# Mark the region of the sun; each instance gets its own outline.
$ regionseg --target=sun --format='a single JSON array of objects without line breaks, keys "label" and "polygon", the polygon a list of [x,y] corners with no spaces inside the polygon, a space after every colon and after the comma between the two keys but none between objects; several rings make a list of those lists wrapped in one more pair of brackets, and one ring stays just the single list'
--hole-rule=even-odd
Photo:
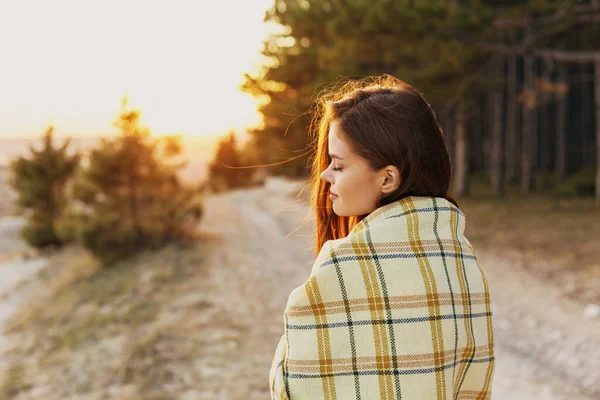
[{"label": "sun", "polygon": [[133,95],[128,96],[130,107],[141,110],[141,118],[144,124],[149,127],[155,136],[176,133],[181,133],[188,136],[215,135],[231,131],[242,132],[261,124],[261,116],[258,111],[255,98],[234,88],[225,89],[221,86],[212,86],[207,84],[204,90],[215,92],[210,98],[200,98],[185,90],[177,91],[173,89],[172,97],[177,97],[177,101],[168,101],[164,99],[147,96]]},{"label": "sun", "polygon": [[51,124],[55,125],[57,135],[81,136],[114,134],[116,129],[112,124],[118,115],[121,98],[128,96],[130,107],[141,111],[141,121],[156,135],[180,133],[191,136],[219,134],[230,130],[243,131],[261,123],[257,102],[252,96],[239,90],[244,73],[254,70],[261,62],[262,43],[274,28],[263,22],[265,11],[273,5],[273,0],[238,0],[211,3],[210,13],[198,0],[160,2],[107,0],[93,3],[65,0],[37,1],[35,14],[28,2],[10,2],[0,7],[0,47],[4,50],[0,74],[0,136],[38,136]]}]

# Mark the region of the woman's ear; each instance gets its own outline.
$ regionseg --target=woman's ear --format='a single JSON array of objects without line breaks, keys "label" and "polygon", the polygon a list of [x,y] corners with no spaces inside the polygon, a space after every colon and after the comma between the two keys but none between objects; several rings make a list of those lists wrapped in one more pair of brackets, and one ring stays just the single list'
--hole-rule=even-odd
[{"label": "woman's ear", "polygon": [[398,168],[393,165],[389,165],[382,170],[382,174],[383,180],[381,190],[383,194],[388,194],[394,191],[399,187],[400,183],[400,172]]}]

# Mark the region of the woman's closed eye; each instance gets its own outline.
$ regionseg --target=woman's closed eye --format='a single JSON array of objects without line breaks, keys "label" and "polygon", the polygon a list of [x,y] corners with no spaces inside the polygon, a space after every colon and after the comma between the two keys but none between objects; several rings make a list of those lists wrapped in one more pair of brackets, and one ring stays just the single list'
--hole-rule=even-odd
[{"label": "woman's closed eye", "polygon": [[343,168],[339,168],[334,165],[336,164],[333,164],[333,160],[330,162],[330,166],[332,163],[333,165],[332,170],[337,172],[338,171],[339,171]]}]

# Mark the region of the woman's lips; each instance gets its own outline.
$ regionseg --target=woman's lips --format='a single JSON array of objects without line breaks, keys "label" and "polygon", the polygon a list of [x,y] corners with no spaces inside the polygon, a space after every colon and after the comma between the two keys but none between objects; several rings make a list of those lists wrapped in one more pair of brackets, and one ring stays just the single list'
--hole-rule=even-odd
[{"label": "woman's lips", "polygon": [[335,194],[331,192],[330,192],[329,196],[332,200],[338,197],[339,196]]}]

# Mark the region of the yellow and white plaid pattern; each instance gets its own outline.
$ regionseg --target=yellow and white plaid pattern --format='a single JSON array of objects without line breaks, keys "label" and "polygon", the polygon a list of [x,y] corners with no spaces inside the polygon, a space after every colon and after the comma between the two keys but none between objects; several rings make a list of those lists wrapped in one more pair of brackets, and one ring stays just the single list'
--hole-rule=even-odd
[{"label": "yellow and white plaid pattern", "polygon": [[386,399],[421,400],[469,399],[490,400],[494,370],[494,340],[488,283],[484,271],[478,262],[471,245],[464,235],[465,215],[445,198],[411,196],[376,209],[353,228],[347,237],[325,242],[317,258],[307,281],[291,292],[284,313],[285,332],[278,344],[270,371],[271,399],[311,400]]}]

